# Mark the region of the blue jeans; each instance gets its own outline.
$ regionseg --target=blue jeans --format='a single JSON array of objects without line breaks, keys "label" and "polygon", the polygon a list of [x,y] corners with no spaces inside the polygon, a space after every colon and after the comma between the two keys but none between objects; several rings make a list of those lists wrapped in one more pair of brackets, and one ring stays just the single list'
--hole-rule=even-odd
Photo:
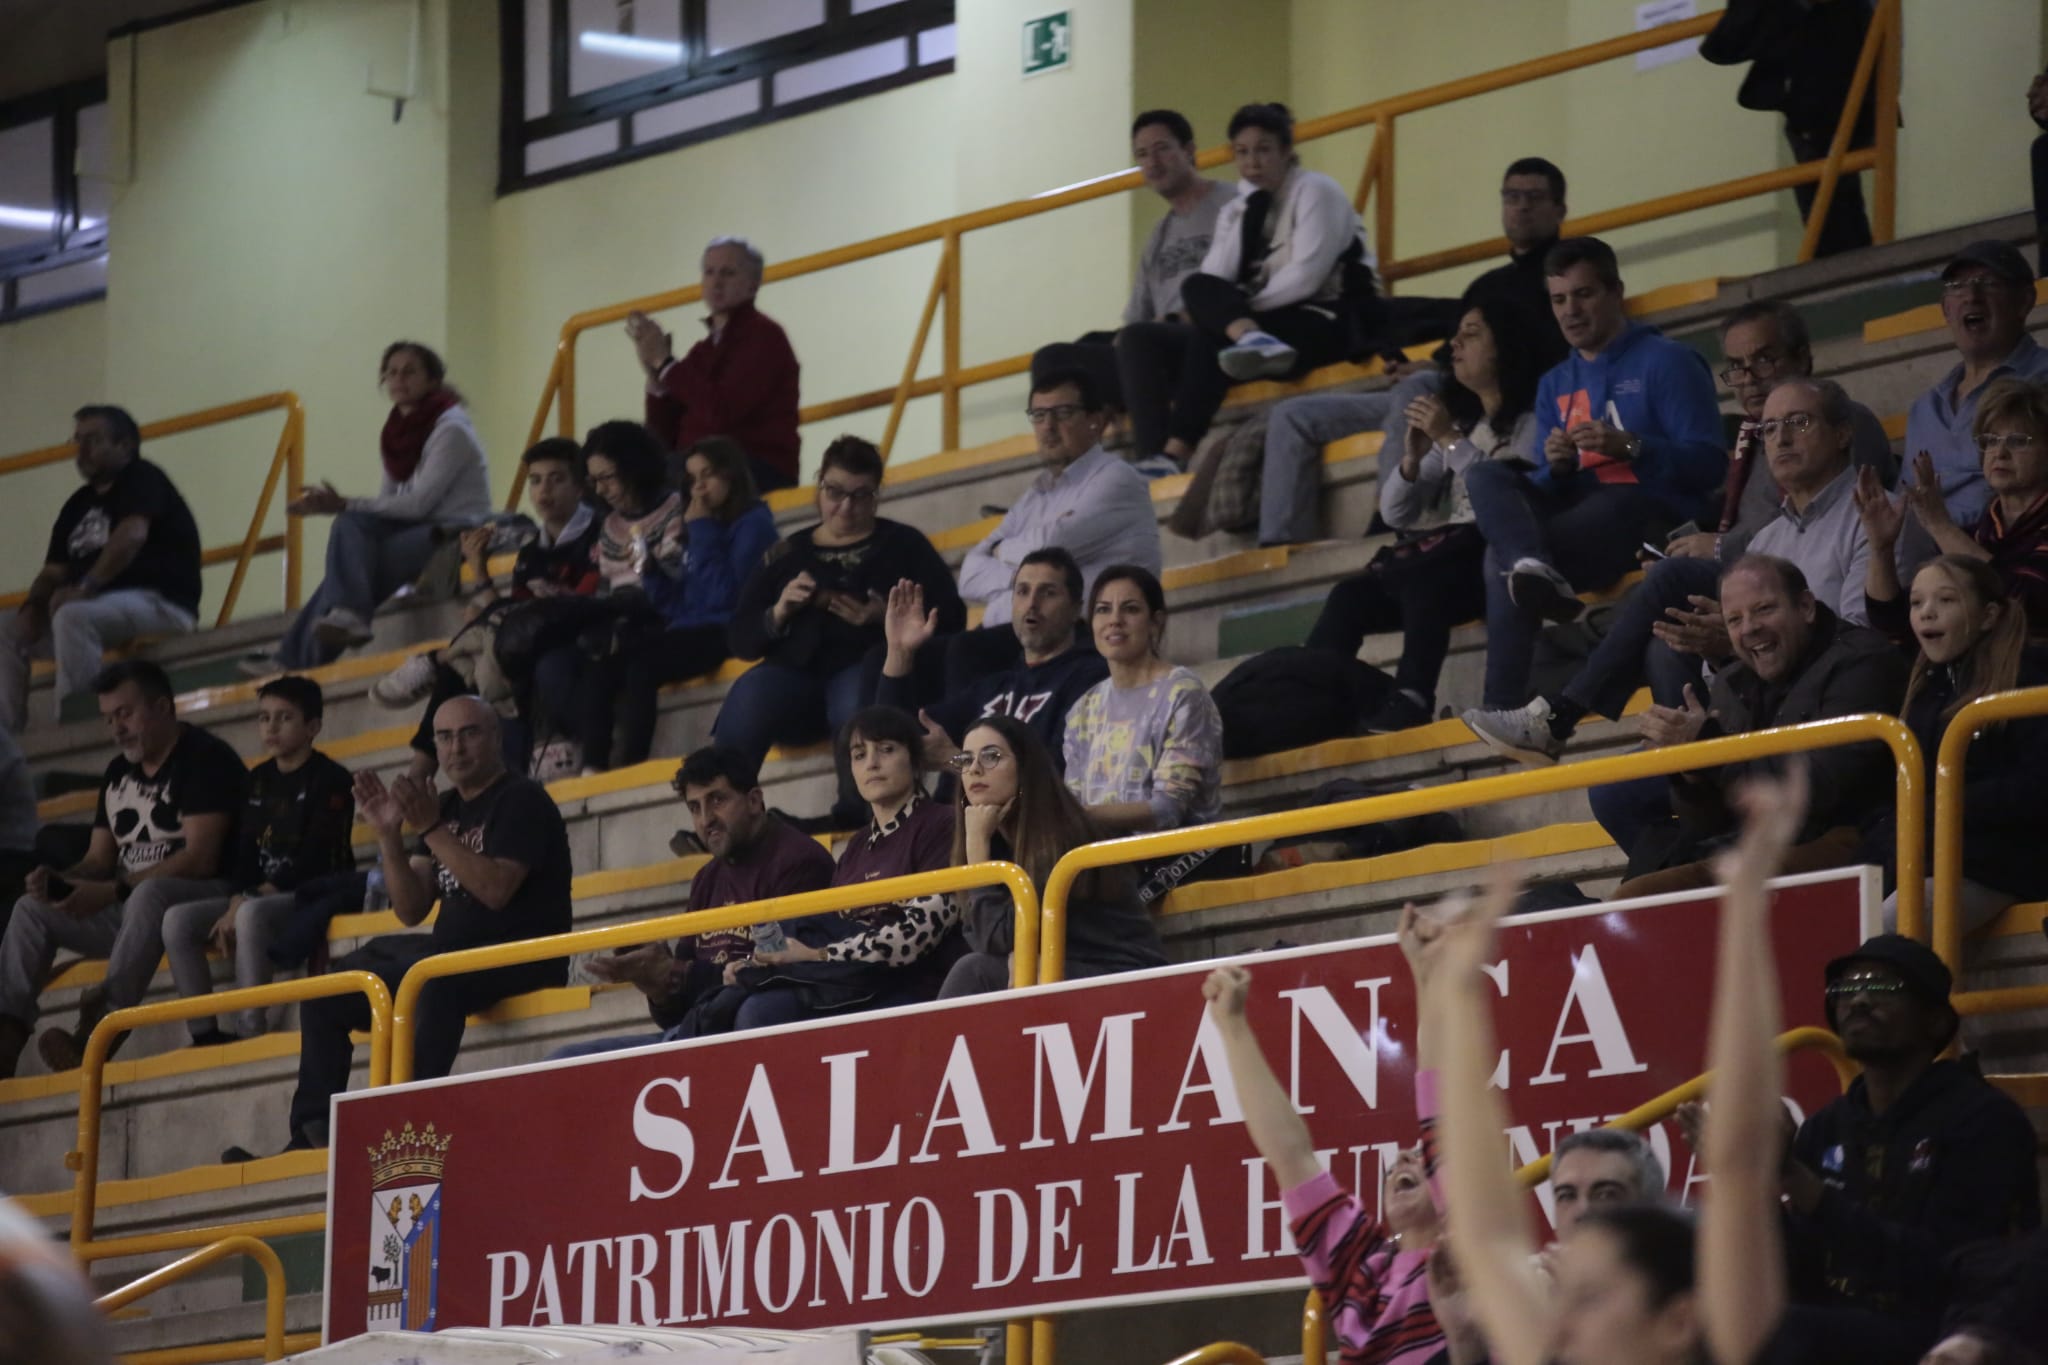
[{"label": "blue jeans", "polygon": [[759,763],[772,745],[808,743],[834,734],[862,706],[865,669],[859,661],[826,676],[765,660],[740,676],[730,688],[713,726],[714,742],[735,747]]},{"label": "blue jeans", "polygon": [[1624,852],[1632,855],[1643,835],[1676,820],[1671,794],[1671,777],[1661,775],[1634,779],[1589,788],[1588,797],[1595,819]]},{"label": "blue jeans", "polygon": [[657,1044],[667,1040],[664,1033],[648,1033],[587,1040],[562,1046],[549,1054],[546,1060],[555,1061],[585,1057]]},{"label": "blue jeans", "polygon": [[1643,581],[1623,599],[1605,635],[1562,694],[1592,713],[1618,719],[1630,696],[1647,679],[1658,705],[1682,707],[1684,686],[1692,683],[1704,698],[1697,656],[1676,652],[1653,635],[1651,627],[1672,607],[1688,609],[1691,595],[1715,596],[1720,568],[1717,561],[1694,558],[1669,558],[1652,563]]},{"label": "blue jeans", "polygon": [[1536,484],[1505,462],[1480,462],[1469,467],[1463,476],[1477,523],[1488,544],[1484,573],[1487,598],[1487,651],[1483,703],[1489,709],[1519,708],[1528,701],[1529,676],[1541,620],[1517,608],[1508,593],[1507,574],[1518,559],[1535,559],[1550,565],[1580,591],[1608,586],[1634,566],[1638,548],[1666,519],[1673,525],[1680,519],[1662,499],[1636,484],[1605,484],[1580,476],[1562,490]]},{"label": "blue jeans", "polygon": [[378,605],[421,575],[437,545],[437,528],[429,523],[398,520],[368,513],[344,512],[334,517],[327,546],[324,579],[283,637],[278,660],[287,668],[305,668],[332,661],[341,651],[323,649],[314,633],[315,624],[331,610],[348,609],[367,623]]}]

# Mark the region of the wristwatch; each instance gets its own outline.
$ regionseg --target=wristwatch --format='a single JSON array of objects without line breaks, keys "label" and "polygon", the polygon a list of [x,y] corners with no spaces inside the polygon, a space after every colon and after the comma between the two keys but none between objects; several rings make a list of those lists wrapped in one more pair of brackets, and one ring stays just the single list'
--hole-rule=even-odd
[{"label": "wristwatch", "polygon": [[1629,461],[1634,461],[1639,455],[1642,445],[1641,436],[1628,432],[1626,453],[1623,458]]}]

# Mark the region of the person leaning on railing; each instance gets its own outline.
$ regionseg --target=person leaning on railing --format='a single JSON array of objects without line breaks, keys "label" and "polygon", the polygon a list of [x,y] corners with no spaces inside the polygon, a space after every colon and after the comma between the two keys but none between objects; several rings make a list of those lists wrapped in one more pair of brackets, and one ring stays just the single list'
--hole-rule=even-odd
[{"label": "person leaning on railing", "polygon": [[708,334],[677,359],[671,335],[637,309],[628,315],[625,326],[646,376],[645,423],[670,450],[685,452],[706,436],[726,436],[748,453],[757,489],[764,492],[796,485],[799,471],[799,365],[784,330],[754,306],[766,264],[761,251],[742,237],[717,237],[707,246],[702,257],[701,302],[709,310],[704,322]]},{"label": "person leaning on railing", "polygon": [[385,348],[379,378],[393,406],[379,437],[383,476],[376,496],[348,497],[326,482],[300,490],[288,508],[296,516],[332,516],[323,581],[282,638],[275,660],[261,654],[245,661],[244,670],[255,674],[320,665],[371,639],[370,619],[378,605],[418,579],[451,531],[477,525],[493,513],[486,457],[460,394],[446,382],[442,357],[420,342],[398,341]]},{"label": "person leaning on railing", "polygon": [[[380,861],[395,916],[406,929],[417,927],[440,904],[430,933],[383,935],[333,962],[333,971],[370,970],[395,992],[410,968],[435,954],[566,933],[572,926],[572,866],[566,824],[542,785],[505,769],[496,711],[476,697],[459,697],[444,703],[434,720],[441,771],[453,788],[436,798],[432,786],[401,775],[388,788],[374,772],[357,773],[354,792],[360,813],[376,832]],[[370,1027],[370,1004],[352,993],[304,1002],[301,1008],[298,1082],[290,1105],[287,1151],[326,1147],[330,1098],[347,1086],[352,1054],[351,1032]],[[414,1076],[423,1079],[448,1075],[459,1050],[468,1016],[514,994],[565,984],[567,959],[555,958],[457,974],[429,982],[420,998]],[[250,1150],[236,1145],[222,1153],[225,1163],[255,1159]],[[410,846],[402,835],[406,825],[417,831]]]},{"label": "person leaning on railing", "polygon": [[[1025,724],[1009,716],[986,716],[967,732],[963,749],[951,765],[959,776],[952,864],[960,867],[997,860],[1015,862],[1042,888],[1059,860],[1072,850],[1112,834],[1069,792],[1044,745]],[[1075,880],[1066,908],[1065,976],[1079,978],[1164,965],[1166,959],[1155,923],[1139,897],[1131,868],[1115,866],[1087,871]],[[997,886],[970,893],[965,904],[963,928],[971,950],[953,966],[940,993],[942,999],[1002,990],[1009,985],[1015,911],[1008,890]]]},{"label": "person leaning on railing", "polygon": [[66,698],[90,690],[104,663],[104,650],[150,635],[193,631],[201,595],[201,544],[188,504],[162,469],[139,454],[140,432],[133,418],[120,407],[93,404],[75,413],[76,466],[85,483],[66,500],[52,528],[43,566],[30,586],[24,604],[8,615],[0,652],[0,725],[17,734],[26,726],[32,656],[53,652],[57,666],[52,705],[59,721]]}]

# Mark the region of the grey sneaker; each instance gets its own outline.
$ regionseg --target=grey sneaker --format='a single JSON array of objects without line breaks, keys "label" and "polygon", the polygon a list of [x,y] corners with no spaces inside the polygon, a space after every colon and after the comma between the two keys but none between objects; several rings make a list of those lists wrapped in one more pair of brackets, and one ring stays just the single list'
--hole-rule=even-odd
[{"label": "grey sneaker", "polygon": [[1539,696],[1523,708],[1491,710],[1475,708],[1462,712],[1462,719],[1477,738],[1493,750],[1530,766],[1550,766],[1558,761],[1566,744],[1553,734],[1549,723],[1553,713],[1548,701]]},{"label": "grey sneaker", "polygon": [[1264,331],[1254,330],[1243,335],[1238,342],[1220,352],[1218,358],[1220,368],[1232,379],[1239,382],[1283,376],[1293,369],[1298,358],[1295,348]]},{"label": "grey sneaker", "polygon": [[429,653],[423,652],[408,657],[389,674],[371,687],[371,697],[385,709],[402,709],[428,696],[434,688],[436,673],[433,657]]},{"label": "grey sneaker", "polygon": [[369,624],[358,614],[345,608],[333,608],[315,622],[314,635],[323,648],[334,650],[347,650],[369,642],[374,637]]},{"label": "grey sneaker", "polygon": [[1511,600],[1522,610],[1545,620],[1562,623],[1576,620],[1585,610],[1571,583],[1548,563],[1534,558],[1516,560],[1508,575],[1508,587]]}]

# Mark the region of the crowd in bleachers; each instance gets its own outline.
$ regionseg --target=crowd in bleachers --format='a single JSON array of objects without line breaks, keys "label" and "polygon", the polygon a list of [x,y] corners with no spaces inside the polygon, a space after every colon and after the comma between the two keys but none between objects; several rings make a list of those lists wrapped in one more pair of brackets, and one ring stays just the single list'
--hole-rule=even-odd
[{"label": "crowd in bleachers", "polygon": [[[1480,741],[1525,763],[1555,763],[1588,716],[1616,718],[1646,683],[1645,747],[1870,711],[1905,717],[1932,763],[1946,721],[1976,696],[2048,680],[2048,355],[2025,333],[2035,274],[2008,243],[1973,243],[1942,270],[1943,309],[1958,363],[1912,406],[1901,473],[1877,418],[1814,368],[1804,320],[1782,301],[1741,307],[1721,327],[1722,373],[1741,412],[1729,435],[1701,353],[1630,319],[1616,253],[1597,238],[1560,238],[1566,177],[1540,157],[1512,162],[1499,187],[1510,258],[1454,299],[1385,299],[1349,196],[1296,161],[1285,107],[1260,103],[1230,121],[1237,193],[1194,172],[1194,130],[1171,110],[1137,118],[1133,153],[1168,212],[1144,247],[1122,329],[1041,352],[1024,411],[1043,468],[954,573],[922,529],[883,516],[883,455],[859,436],[835,439],[818,462],[814,522],[779,538],[764,494],[797,482],[797,355],[756,301],[765,261],[745,240],[716,238],[702,256],[707,335],[677,358],[671,336],[637,312],[625,328],[647,381],[644,415],[535,445],[520,461],[530,518],[492,513],[482,446],[439,356],[410,340],[385,351],[381,491],[299,490],[293,512],[333,517],[324,580],[271,655],[258,656],[260,767],[178,714],[169,676],[142,659],[101,666],[107,648],[196,625],[200,548],[189,510],[118,407],[77,412],[79,475],[0,660],[0,870],[20,883],[0,946],[0,1077],[33,1040],[51,1070],[74,1067],[97,1020],[143,998],[164,952],[181,995],[209,993],[218,956],[244,986],[286,970],[367,969],[395,985],[425,955],[568,930],[573,866],[549,780],[634,765],[655,754],[659,691],[744,660],[702,744],[682,758],[674,783],[706,861],[689,880],[692,911],[1003,858],[1041,882],[1066,852],[1099,839],[1218,820],[1230,715],[1171,653],[1151,476],[1217,473],[1214,422],[1233,380],[1292,378],[1339,359],[1390,359],[1392,388],[1279,403],[1256,479],[1261,544],[1313,541],[1323,444],[1382,430],[1378,503],[1389,543],[1331,593],[1306,643],[1352,665],[1369,635],[1402,635],[1397,670],[1339,733],[1397,732],[1433,722],[1453,627],[1485,622],[1485,690],[1465,719]],[[1825,990],[1866,1079],[1799,1133],[1782,1177],[1792,1210],[1779,1236],[1772,1106],[1718,1096],[1699,1146],[1720,1185],[1760,1206],[1693,1232],[1656,1199],[1664,1180],[1633,1139],[1589,1137],[1561,1148],[1555,1171],[1563,1245],[1532,1283],[1489,1155],[1459,1151],[1458,1130],[1486,1131],[1484,1008],[1460,1008],[1496,906],[1448,926],[1410,913],[1401,932],[1424,997],[1423,1147],[1390,1173],[1379,1224],[1329,1180],[1241,1022],[1246,975],[1225,970],[1208,987],[1257,1142],[1286,1189],[1298,1239],[1352,1360],[1546,1360],[1557,1332],[1660,1341],[1658,1360],[1822,1359],[1820,1340],[1867,1342],[1839,1359],[1915,1359],[1951,1326],[1998,1341],[2032,1305],[1972,1292],[1941,1260],[1971,1238],[2038,1224],[2031,1151],[1986,1087],[1936,1058],[1949,1040],[1946,968],[1892,937],[1833,967]],[[1758,1001],[1777,1007],[1769,957],[1734,945],[1775,871],[1898,862],[1880,748],[1817,751],[1790,780],[1762,761],[1596,788],[1592,809],[1629,860],[1623,895],[1729,883],[1714,1056],[1762,1094],[1777,1075]],[[1012,908],[1001,888],[699,935],[594,958],[583,970],[646,996],[651,1030],[565,1049],[569,1056],[1003,988],[1009,982]],[[462,629],[374,685],[380,705],[423,709],[403,775],[349,774],[317,749],[325,698],[308,671],[368,641],[379,605],[436,583],[465,594]],[[2048,796],[2048,721],[2013,721],[1969,748],[1963,908],[1972,925],[2048,890],[2033,849]],[[60,858],[22,827],[30,657],[54,650],[57,702],[90,690],[114,743],[88,842]],[[1153,911],[1177,884],[1247,870],[1244,848],[1085,873],[1069,908],[1068,975],[1129,971],[1166,961]],[[304,1003],[287,1149],[319,1148],[367,1003],[347,994]],[[560,959],[437,980],[422,997],[416,1075],[446,1075],[476,1009],[568,978]],[[1575,677],[1533,696],[1537,637],[1646,565]],[[832,740],[839,789],[829,812],[770,810],[760,776],[773,747]],[[327,923],[372,881],[349,847],[358,815],[375,834],[378,892],[406,928],[327,961]],[[109,960],[73,1027],[33,1031],[58,950]],[[196,1047],[255,1035],[273,1021],[261,1010],[191,1021]],[[1731,1309],[1786,1301],[1778,1265],[1817,1319]],[[1441,1068],[1447,1163],[1438,1198],[1435,1068]],[[1443,339],[1432,360],[1407,361],[1402,347]]]}]

